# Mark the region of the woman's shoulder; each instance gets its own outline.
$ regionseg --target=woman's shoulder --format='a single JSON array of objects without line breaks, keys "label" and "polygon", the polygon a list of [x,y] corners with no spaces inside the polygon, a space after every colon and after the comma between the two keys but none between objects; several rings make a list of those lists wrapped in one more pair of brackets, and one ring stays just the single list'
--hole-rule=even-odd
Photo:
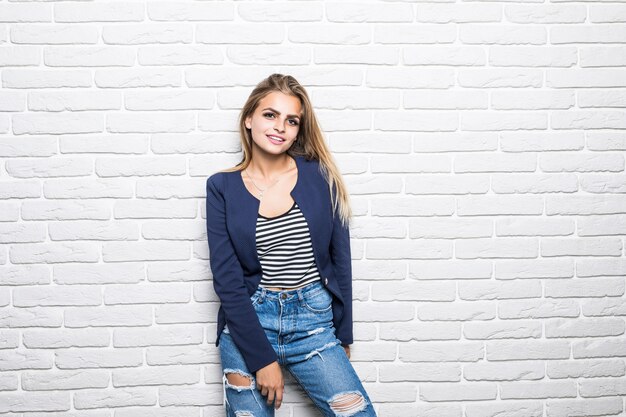
[{"label": "woman's shoulder", "polygon": [[320,163],[321,162],[317,159],[313,158],[307,159],[307,157],[303,155],[293,157],[301,161],[301,166],[308,170],[312,170],[316,172],[319,171]]},{"label": "woman's shoulder", "polygon": [[229,175],[238,174],[240,171],[218,171],[208,176],[206,182],[207,186],[211,185],[219,190],[223,190],[228,180]]},{"label": "woman's shoulder", "polygon": [[[241,175],[241,171],[233,167],[215,172],[207,177],[207,185],[211,184],[215,186],[219,189],[222,189],[236,175]],[[321,174],[320,167],[320,160],[313,158],[307,159],[306,155],[297,155],[293,156],[299,163],[299,167],[304,168],[305,172],[302,174]]]},{"label": "woman's shoulder", "polygon": [[207,179],[207,184],[210,183],[214,184],[221,183],[223,180],[224,171],[223,173],[221,170],[210,175],[209,176]]},{"label": "woman's shoulder", "polygon": [[241,170],[237,168],[239,167],[237,166],[232,166],[234,167],[224,168],[215,172],[208,177],[208,180],[217,181],[223,181],[230,177],[231,177],[235,175],[241,175]]}]

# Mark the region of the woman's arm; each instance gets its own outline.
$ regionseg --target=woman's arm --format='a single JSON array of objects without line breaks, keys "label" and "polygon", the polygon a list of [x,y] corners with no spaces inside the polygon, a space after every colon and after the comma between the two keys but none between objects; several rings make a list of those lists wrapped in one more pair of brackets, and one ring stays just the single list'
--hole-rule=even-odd
[{"label": "woman's arm", "polygon": [[213,285],[216,293],[220,299],[230,334],[242,354],[250,372],[255,372],[278,359],[260,323],[251,301],[244,282],[244,276],[242,267],[237,257],[226,226],[226,219],[225,202],[219,173],[208,177],[206,185],[206,216],[207,234],[210,256],[210,264],[213,277]]},{"label": "woman's arm", "polygon": [[342,225],[338,212],[334,213],[330,250],[331,261],[334,267],[335,277],[337,281],[344,300],[344,310],[342,318],[336,327],[336,334],[341,343],[345,346],[353,343],[352,295],[352,272],[351,259],[350,236],[349,225]]}]

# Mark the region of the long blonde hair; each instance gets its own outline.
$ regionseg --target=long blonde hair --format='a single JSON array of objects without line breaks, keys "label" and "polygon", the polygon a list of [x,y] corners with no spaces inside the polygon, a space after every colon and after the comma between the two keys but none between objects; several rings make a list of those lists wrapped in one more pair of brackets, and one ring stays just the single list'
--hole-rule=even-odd
[{"label": "long blonde hair", "polygon": [[[257,84],[246,101],[239,115],[239,130],[243,153],[243,158],[236,166],[223,170],[223,172],[242,171],[248,166],[252,158],[252,136],[250,130],[245,125],[245,120],[254,113],[261,99],[270,93],[276,91],[299,98],[302,109],[302,116],[300,120],[300,126],[296,140],[292,146],[287,150],[287,154],[293,157],[298,156],[303,156],[308,160],[314,159],[319,161],[320,171],[328,184],[333,210],[338,213],[343,226],[348,226],[352,214],[348,193],[333,157],[325,142],[323,135],[307,93],[305,89],[293,76],[274,73]],[[336,187],[336,193],[332,192]]]}]

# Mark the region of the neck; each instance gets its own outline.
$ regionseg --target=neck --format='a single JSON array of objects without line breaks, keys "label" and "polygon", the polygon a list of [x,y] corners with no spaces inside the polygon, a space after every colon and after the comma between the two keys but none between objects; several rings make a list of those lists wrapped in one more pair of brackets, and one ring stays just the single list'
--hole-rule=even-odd
[{"label": "neck", "polygon": [[282,174],[288,170],[292,165],[292,158],[285,152],[278,155],[268,154],[262,154],[258,152],[253,155],[250,163],[248,166],[248,172],[253,172],[256,178],[270,181],[277,176]]}]

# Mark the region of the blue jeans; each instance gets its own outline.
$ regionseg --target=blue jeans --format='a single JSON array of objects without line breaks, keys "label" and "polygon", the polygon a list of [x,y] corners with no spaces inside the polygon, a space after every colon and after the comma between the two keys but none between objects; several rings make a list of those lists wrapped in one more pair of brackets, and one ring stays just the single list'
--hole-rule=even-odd
[{"label": "blue jeans", "polygon": [[[253,305],[268,338],[278,356],[278,362],[291,373],[324,416],[376,417],[372,404],[336,335],[332,320],[332,295],[319,281],[300,288],[281,291],[272,291],[260,286],[251,297]],[[228,417],[250,416],[274,417],[274,404],[268,406],[265,398],[256,387],[255,378],[248,369],[226,326],[220,336],[219,346],[223,375],[225,408]],[[250,386],[236,386],[229,383],[226,376],[230,372],[248,377],[251,381]]]}]

